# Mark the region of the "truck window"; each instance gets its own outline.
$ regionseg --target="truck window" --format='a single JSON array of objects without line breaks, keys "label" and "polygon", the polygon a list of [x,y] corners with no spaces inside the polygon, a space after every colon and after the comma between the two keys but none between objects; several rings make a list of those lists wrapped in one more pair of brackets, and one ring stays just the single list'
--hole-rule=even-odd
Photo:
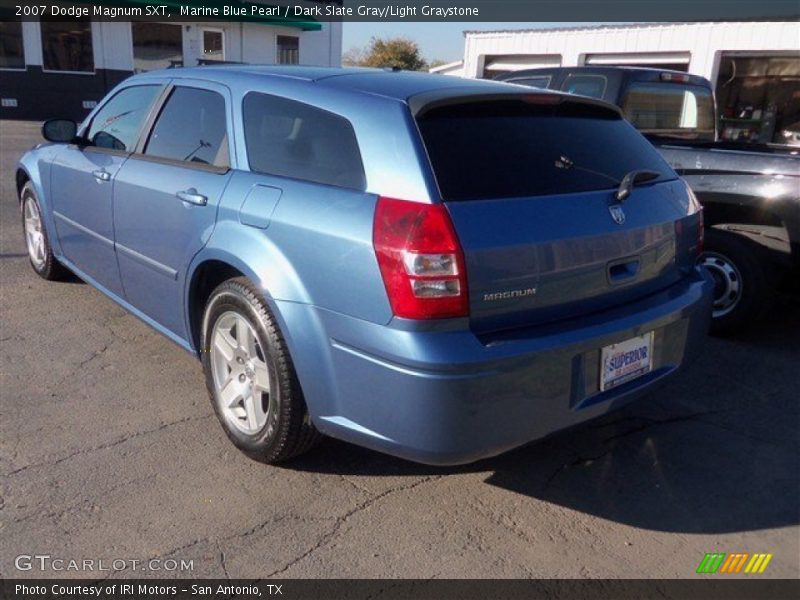
[{"label": "truck window", "polygon": [[652,82],[632,82],[628,88],[622,102],[622,111],[626,118],[638,129],[644,133],[665,137],[713,141],[715,135],[713,98],[710,89],[699,85]]},{"label": "truck window", "polygon": [[549,76],[533,76],[516,78],[505,80],[509,83],[513,83],[519,85],[523,85],[536,88],[547,89],[552,78]]},{"label": "truck window", "polygon": [[602,99],[605,92],[607,82],[605,76],[599,75],[569,75],[562,85],[562,90],[568,93]]}]

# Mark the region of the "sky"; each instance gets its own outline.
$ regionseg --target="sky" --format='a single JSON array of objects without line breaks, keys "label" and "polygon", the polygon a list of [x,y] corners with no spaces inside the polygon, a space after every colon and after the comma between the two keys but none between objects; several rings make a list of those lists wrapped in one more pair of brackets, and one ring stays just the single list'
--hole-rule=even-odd
[{"label": "sky", "polygon": [[384,22],[377,23],[369,22],[344,22],[343,27],[343,53],[354,47],[362,48],[367,45],[371,37],[391,37],[404,36],[416,41],[420,47],[423,56],[427,61],[440,60],[447,62],[457,61],[463,58],[464,43],[463,30],[529,29],[588,25],[587,23],[541,22],[524,23],[516,22]]}]

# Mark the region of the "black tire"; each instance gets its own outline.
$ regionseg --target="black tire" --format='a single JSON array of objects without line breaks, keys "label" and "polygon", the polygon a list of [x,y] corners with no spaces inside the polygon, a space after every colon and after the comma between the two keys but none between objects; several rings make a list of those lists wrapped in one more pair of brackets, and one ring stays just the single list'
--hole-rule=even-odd
[{"label": "black tire", "polygon": [[25,236],[25,212],[26,202],[32,202],[35,206],[37,211],[40,216],[40,231],[42,235],[44,247],[43,260],[39,265],[34,261],[29,250],[26,241],[26,248],[31,266],[36,273],[44,279],[50,281],[61,280],[65,278],[69,275],[69,271],[55,258],[52,249],[43,219],[41,218],[42,210],[32,182],[28,182],[23,186],[20,196],[20,206],[23,230],[23,236]]},{"label": "black tire", "polygon": [[[297,376],[286,345],[276,322],[259,290],[246,278],[240,277],[225,281],[215,289],[207,303],[203,318],[202,337],[203,342],[202,361],[206,379],[206,383],[215,412],[227,435],[236,447],[255,460],[272,464],[286,461],[308,451],[316,445],[322,437],[312,424]],[[215,324],[220,317],[229,312],[235,312],[251,325],[270,375],[269,396],[270,408],[267,412],[267,421],[260,430],[253,434],[247,434],[228,422],[220,407],[214,380],[211,353],[212,336]]]},{"label": "black tire", "polygon": [[[768,277],[768,268],[760,254],[758,245],[741,235],[712,228],[706,230],[704,250],[700,260],[715,279],[715,305],[711,323],[711,333],[717,335],[727,335],[742,331],[754,324],[762,317],[772,304],[774,293]],[[730,272],[729,278],[738,279],[739,290],[736,302],[726,310],[721,309],[725,287],[725,270]]]}]

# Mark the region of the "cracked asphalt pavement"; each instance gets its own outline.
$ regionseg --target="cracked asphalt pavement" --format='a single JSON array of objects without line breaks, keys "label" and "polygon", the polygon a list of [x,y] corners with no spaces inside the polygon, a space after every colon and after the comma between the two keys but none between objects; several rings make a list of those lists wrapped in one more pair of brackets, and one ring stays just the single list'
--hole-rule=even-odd
[{"label": "cracked asphalt pavement", "polygon": [[[769,321],[737,339],[709,339],[704,355],[675,381],[632,406],[581,427],[493,459],[460,468],[430,468],[330,440],[313,453],[287,466],[271,467],[251,461],[233,448],[213,416],[198,361],[81,282],[47,283],[33,274],[25,252],[13,180],[14,165],[21,152],[39,140],[35,123],[0,123],[0,577],[105,577],[110,576],[295,577],[692,577],[705,552],[768,552],[775,555],[764,577],[800,577],[799,427],[800,295],[783,297]],[[13,564],[20,553],[94,560],[170,558],[194,562],[191,572],[18,572]]]}]

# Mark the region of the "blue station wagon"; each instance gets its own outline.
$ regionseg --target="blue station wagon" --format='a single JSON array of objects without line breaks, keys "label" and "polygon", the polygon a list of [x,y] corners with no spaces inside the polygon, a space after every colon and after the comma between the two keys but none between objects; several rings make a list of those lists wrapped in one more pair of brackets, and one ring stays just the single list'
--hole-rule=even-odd
[{"label": "blue station wagon", "polygon": [[201,360],[213,405],[227,436],[245,453],[264,462],[284,461],[311,448],[324,434],[404,458],[431,464],[459,464],[494,455],[615,409],[674,374],[702,344],[711,316],[711,281],[695,264],[702,245],[702,213],[690,190],[614,106],[596,100],[500,83],[377,70],[230,65],[150,72],[132,77],[113,90],[80,126],[65,120],[46,121],[42,133],[48,141],[22,156],[16,175],[26,242],[33,270],[50,280],[70,270]]}]

